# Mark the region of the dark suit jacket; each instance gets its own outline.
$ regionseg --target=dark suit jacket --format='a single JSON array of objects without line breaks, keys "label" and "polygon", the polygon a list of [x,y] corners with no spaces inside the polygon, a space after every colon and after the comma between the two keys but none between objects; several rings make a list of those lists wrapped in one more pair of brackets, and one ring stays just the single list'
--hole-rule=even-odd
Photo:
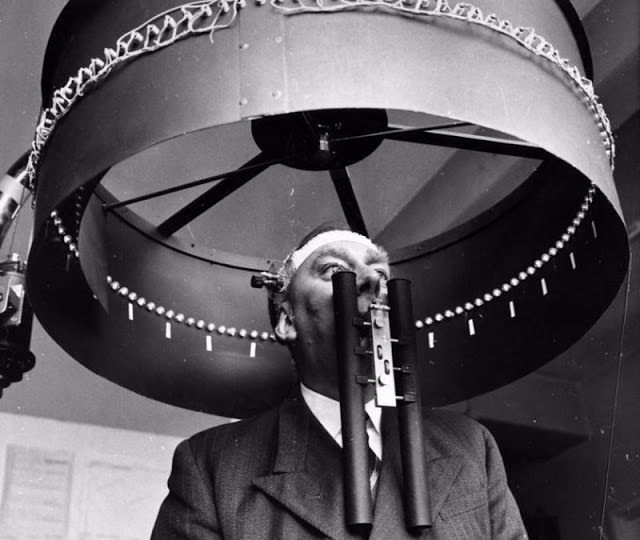
[{"label": "dark suit jacket", "polygon": [[[214,538],[264,540],[320,538],[360,538],[349,533],[344,525],[343,486],[340,448],[309,411],[301,399],[284,402],[279,408],[241,422],[220,426],[196,435],[177,447],[168,484],[170,492],[161,507],[152,536],[156,540],[182,539],[201,540]],[[425,444],[431,507],[435,523],[419,537],[436,540],[522,539],[526,537],[517,507],[508,488],[501,458],[493,439],[486,429],[467,417],[443,411],[430,411],[425,418]],[[385,413],[382,424],[383,456],[370,539],[392,540],[415,537],[405,530],[401,490],[401,467],[394,416]]]}]

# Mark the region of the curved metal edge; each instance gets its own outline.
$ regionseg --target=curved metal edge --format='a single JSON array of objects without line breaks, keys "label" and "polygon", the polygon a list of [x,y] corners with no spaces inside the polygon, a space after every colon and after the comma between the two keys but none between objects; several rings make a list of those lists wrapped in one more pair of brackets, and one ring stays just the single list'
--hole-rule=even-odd
[{"label": "curved metal edge", "polygon": [[[165,237],[157,232],[155,226],[128,208],[118,208],[112,212],[131,227],[151,240],[186,256],[222,266],[257,272],[266,270],[275,259],[267,259],[242,255],[212,248],[199,247],[196,243],[191,243],[191,250],[187,249],[178,239],[171,237]],[[98,186],[93,193],[102,204],[109,204],[118,201],[104,186]]]},{"label": "curved metal edge", "polygon": [[[66,298],[64,293],[68,293],[82,297],[72,302],[66,302],[67,305],[55,307],[61,307],[61,312],[72,319],[76,318],[83,315],[87,305],[93,305],[91,299],[87,295],[91,294],[89,290],[82,285],[82,280],[78,280],[76,275],[63,270],[66,255],[64,251],[60,254],[52,253],[47,253],[48,245],[44,236],[47,232],[42,230],[37,232],[37,239],[34,243],[33,258],[36,267],[39,266],[36,270],[32,270],[32,275],[37,277],[32,282],[32,287],[36,289],[40,287],[39,297],[42,298],[54,299],[53,305],[45,306],[41,302],[42,311],[49,310],[50,312],[48,316],[50,324],[55,325],[67,324],[69,321],[53,320],[59,313],[51,311],[57,302],[65,303]],[[77,323],[69,323],[69,328],[58,329],[60,332],[61,340],[69,340],[78,339],[82,341],[82,346],[76,344],[75,354],[87,354],[94,342],[89,340],[82,331],[88,327],[91,328],[95,321],[90,317],[86,320],[80,321],[80,338],[76,335],[78,330]],[[623,231],[624,226],[618,217],[614,216],[618,211],[614,203],[610,194],[605,193],[607,200],[605,206],[607,211],[613,224],[610,233],[616,241],[617,248],[617,253],[624,250],[620,243],[622,237],[627,238]],[[112,334],[113,329],[109,328],[112,323],[100,318],[93,328],[97,330],[105,330],[105,335],[115,338],[119,336]],[[58,259],[56,262],[60,268],[55,275],[48,275],[42,269],[51,264],[51,260],[44,256],[45,253],[51,256],[51,259]],[[607,291],[613,290],[617,278],[609,278]],[[144,380],[140,386],[142,393],[149,390],[144,387]],[[113,369],[112,365],[101,366],[105,369]],[[235,372],[230,372],[226,374],[235,378]],[[54,291],[56,287],[62,285],[62,290]],[[56,283],[54,277],[60,278],[60,282]],[[51,288],[48,292],[43,289],[47,287]],[[87,332],[87,336],[95,336],[95,334],[91,334]],[[453,394],[449,394],[446,399],[450,399]],[[62,205],[63,195],[59,199]],[[484,309],[490,309],[495,303]],[[70,350],[74,344],[71,341]],[[135,366],[126,369],[136,369]],[[48,226],[44,223],[43,229]],[[119,330],[119,323],[112,326],[118,326]],[[628,244],[626,250],[628,256]],[[43,221],[47,218],[45,214]],[[69,333],[70,329],[74,332]],[[126,383],[126,376],[124,380]]]},{"label": "curved metal edge", "polygon": [[[609,189],[610,193],[608,193],[608,195],[612,200],[616,197],[615,196],[612,192],[611,194],[611,189],[610,191]],[[579,165],[576,166],[584,165],[581,162]],[[584,173],[585,172],[583,168]],[[573,157],[575,157],[574,155]],[[579,159],[578,161],[580,161]]]},{"label": "curved metal edge", "polygon": [[593,62],[590,48],[587,36],[579,16],[570,0],[554,0],[562,12],[566,20],[569,25],[574,36],[581,56],[586,77],[592,80],[594,75],[593,70]]},{"label": "curved metal edge", "polygon": [[[537,179],[548,172],[553,166],[550,162],[557,163],[555,159],[543,164],[516,190],[497,204],[466,222],[454,228],[427,240],[389,251],[390,265],[394,265],[445,248],[449,245],[457,242],[492,223],[514,207],[534,189]],[[152,224],[134,212],[126,208],[118,208],[114,213],[133,228],[151,240],[190,257],[216,264],[256,272],[265,270],[274,262],[279,262],[277,258],[264,258],[241,255],[221,250],[199,247],[195,244],[191,243],[192,251],[185,249],[180,240],[158,234]],[[102,204],[110,204],[118,200],[103,186],[98,186],[93,193]]]},{"label": "curved metal edge", "polygon": [[[161,331],[166,318],[154,313],[135,311],[135,324],[127,318],[127,299],[115,294],[110,295],[108,315],[99,307],[77,266],[66,269],[68,250],[56,235],[41,231],[36,236],[29,264],[28,291],[43,324],[69,353],[95,372],[141,394],[184,407],[238,417],[245,416],[275,403],[285,395],[291,383],[291,367],[285,351],[279,345],[258,345],[258,361],[247,362],[249,342],[223,336],[214,337],[212,361],[200,356],[203,346],[194,344],[194,336],[204,340],[204,333],[180,324],[174,327],[174,341],[165,341]],[[586,241],[584,251],[576,251],[577,260],[587,272],[578,291],[570,292],[576,282],[565,260],[562,280],[573,285],[567,291],[559,291],[554,303],[542,307],[538,281],[530,279],[513,292],[521,320],[519,328],[530,346],[515,364],[511,353],[496,366],[486,352],[504,330],[500,321],[509,320],[505,310],[507,297],[486,303],[468,316],[450,320],[418,332],[420,351],[429,351],[429,332],[437,332],[439,357],[422,357],[425,406],[441,405],[488,391],[525,374],[554,357],[586,332],[616,294],[628,266],[628,245],[623,223],[606,197],[599,193],[597,197],[601,228],[597,245]],[[505,214],[509,219],[495,220],[486,227],[445,249],[405,262],[398,266],[413,267],[408,276],[398,267],[398,273],[415,281],[416,315],[433,306],[447,289],[430,274],[437,266],[445,280],[470,263],[469,245],[480,245],[479,237],[493,234],[492,225],[511,232],[517,222],[523,219],[533,230],[538,227],[532,220],[519,217],[533,197],[543,197],[543,208],[553,179],[546,179],[547,190],[535,189],[517,205],[518,211]],[[544,340],[546,320],[562,311],[563,294],[572,301],[566,305],[581,306],[579,314],[562,324],[567,328],[550,344]],[[148,281],[150,276],[141,274],[136,264],[113,252],[121,275],[124,270],[137,287]],[[163,273],[162,295],[179,293],[182,277],[170,271]],[[580,201],[580,186],[589,185],[580,174],[573,181],[563,183],[568,200]],[[553,219],[554,226],[536,243],[543,246],[562,229],[561,220]],[[587,310],[580,295],[594,295],[592,283],[596,276],[603,281]],[[474,280],[487,280],[496,269],[490,264],[474,272]],[[118,238],[131,234],[130,226],[119,219],[111,222],[119,229]],[[138,242],[171,253],[175,252],[152,241],[138,232]],[[572,205],[558,200],[554,212],[569,216]],[[501,266],[521,267],[523,254],[519,252]],[[476,321],[476,336],[465,335],[469,317]],[[551,267],[546,274],[550,287],[559,286],[550,276],[560,271]],[[462,359],[450,346],[465,345]],[[538,317],[533,320],[524,318],[526,307]],[[415,277],[426,271],[430,277],[426,283]],[[481,253],[474,260],[486,260],[492,258]],[[140,251],[135,242],[129,249],[135,254]],[[580,234],[589,236],[590,228],[585,226]],[[492,320],[493,330],[481,326]],[[471,350],[478,358],[466,357]],[[207,266],[206,261],[192,261]]]},{"label": "curved metal edge", "polygon": [[433,238],[389,251],[390,261],[392,265],[403,263],[424,255],[441,250],[474,234],[489,226],[507,212],[511,211],[515,207],[535,189],[538,179],[551,172],[561,161],[555,157],[541,163],[540,167],[515,190],[510,194],[492,207],[464,223]]},{"label": "curved metal edge", "polygon": [[[68,248],[56,234],[52,226],[38,234],[30,254],[30,269],[27,281],[28,293],[44,328],[66,352],[94,373],[144,396],[180,407],[236,418],[247,416],[276,404],[287,394],[295,377],[284,347],[274,343],[254,339],[255,357],[250,357],[249,350],[252,341],[220,335],[216,332],[202,332],[182,324],[173,324],[163,316],[144,310],[135,310],[135,320],[129,320],[128,299],[116,294],[109,295],[107,312],[94,296],[75,257],[70,256]],[[165,336],[165,324],[171,324],[171,338]],[[208,352],[205,338],[211,341],[212,350]],[[198,335],[201,340],[195,347],[194,340]],[[269,351],[280,352],[274,356]]]},{"label": "curved metal edge", "polygon": [[[571,241],[549,264],[520,280],[518,286],[498,296],[494,295],[460,315],[449,313],[439,321],[426,325],[418,333],[418,349],[426,353],[421,364],[421,382],[424,394],[432,405],[439,406],[469,398],[497,388],[529,373],[559,355],[586,334],[615,298],[629,268],[629,246],[623,223],[610,203],[601,192],[597,192],[592,215]],[[414,293],[420,303],[415,309],[417,317],[447,305],[462,305],[468,293],[462,292],[455,298],[446,298],[446,283],[452,280],[460,268],[453,264],[436,283],[434,272],[444,265],[437,262],[450,255],[443,251],[422,263],[423,272],[429,269],[428,295],[415,271],[399,272],[401,276],[412,279],[416,285]],[[494,253],[487,252],[479,280],[489,281]],[[461,261],[470,257],[475,260],[464,248],[465,240],[455,247]],[[555,337],[549,341],[549,327],[554,329]],[[511,339],[512,335],[518,335],[516,342]]]}]

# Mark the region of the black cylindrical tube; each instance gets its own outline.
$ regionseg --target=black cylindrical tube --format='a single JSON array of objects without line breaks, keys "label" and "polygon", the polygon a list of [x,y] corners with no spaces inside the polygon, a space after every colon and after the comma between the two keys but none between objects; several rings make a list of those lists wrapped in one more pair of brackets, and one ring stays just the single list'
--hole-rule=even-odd
[{"label": "black cylindrical tube", "polygon": [[372,510],[371,495],[368,474],[368,448],[363,396],[363,389],[357,378],[361,373],[361,359],[356,353],[359,339],[354,320],[358,315],[356,280],[355,274],[351,272],[337,272],[332,276],[337,358],[338,365],[341,420],[342,424],[345,515],[347,526],[364,526],[372,524]]},{"label": "black cylindrical tube", "polygon": [[393,279],[388,282],[389,317],[391,337],[398,340],[391,345],[395,367],[400,367],[399,376],[396,377],[397,389],[404,398],[398,404],[398,418],[403,474],[404,502],[406,526],[410,529],[428,527],[432,525],[430,510],[424,449],[423,427],[418,383],[416,379],[417,375],[415,330],[411,297],[410,281],[403,279]]}]

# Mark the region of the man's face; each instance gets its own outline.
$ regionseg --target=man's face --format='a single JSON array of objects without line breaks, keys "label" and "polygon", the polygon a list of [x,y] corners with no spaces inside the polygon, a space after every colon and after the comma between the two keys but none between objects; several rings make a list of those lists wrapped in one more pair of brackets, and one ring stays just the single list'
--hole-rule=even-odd
[{"label": "man's face", "polygon": [[335,329],[334,324],[332,275],[339,271],[352,271],[356,276],[358,312],[362,315],[366,314],[370,305],[387,287],[382,287],[390,277],[390,272],[387,254],[382,250],[351,241],[337,241],[323,246],[314,251],[300,267],[291,282],[287,301],[291,316],[292,333],[289,337],[298,370],[303,383],[313,389],[330,397],[338,398],[337,365],[335,355]]}]

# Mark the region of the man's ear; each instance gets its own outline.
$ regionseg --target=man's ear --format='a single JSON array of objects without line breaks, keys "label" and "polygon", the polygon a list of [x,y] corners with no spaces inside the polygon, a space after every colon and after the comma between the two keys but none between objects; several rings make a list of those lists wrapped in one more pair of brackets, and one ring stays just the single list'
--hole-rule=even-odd
[{"label": "man's ear", "polygon": [[281,342],[288,343],[293,343],[297,336],[296,328],[294,323],[292,310],[290,304],[285,300],[279,307],[277,322],[274,329],[275,334]]}]

